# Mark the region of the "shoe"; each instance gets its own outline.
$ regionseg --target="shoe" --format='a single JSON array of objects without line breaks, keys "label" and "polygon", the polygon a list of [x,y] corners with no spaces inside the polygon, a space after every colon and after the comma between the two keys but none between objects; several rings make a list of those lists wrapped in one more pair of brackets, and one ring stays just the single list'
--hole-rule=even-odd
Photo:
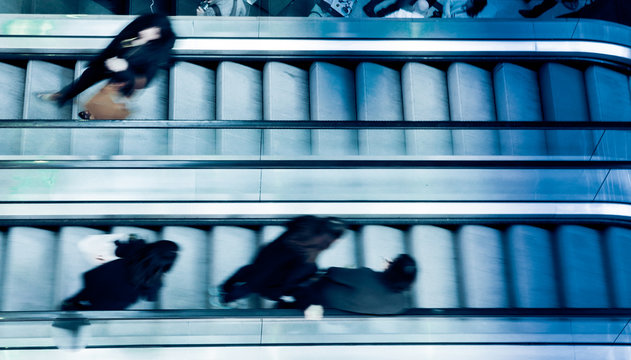
[{"label": "shoe", "polygon": [[37,98],[42,99],[40,100],[47,101],[56,102],[61,96],[61,94],[60,94],[56,92],[52,93],[39,93],[37,94]]},{"label": "shoe", "polygon": [[92,118],[92,114],[87,111],[82,111],[78,113],[79,118],[85,120],[91,120]]}]

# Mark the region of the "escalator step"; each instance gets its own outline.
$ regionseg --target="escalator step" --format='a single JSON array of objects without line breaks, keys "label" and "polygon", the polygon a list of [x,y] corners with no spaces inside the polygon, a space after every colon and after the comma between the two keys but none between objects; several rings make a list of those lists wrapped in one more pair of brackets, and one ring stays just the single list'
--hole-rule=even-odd
[{"label": "escalator step", "polygon": [[[444,71],[419,63],[407,63],[403,66],[401,74],[403,101],[404,119],[408,121],[450,121],[449,108],[449,102],[447,88],[447,79]],[[405,130],[407,151],[407,155],[453,155],[451,131],[447,130]]]},{"label": "escalator step", "polygon": [[[352,121],[357,119],[355,97],[355,80],[353,71],[339,66],[323,62],[316,62],[311,65],[309,74],[310,98],[310,114],[311,120],[336,121]],[[357,130],[330,130],[312,130],[312,154],[317,155],[358,155]]]},{"label": "escalator step", "polygon": [[[267,62],[263,70],[263,120],[282,120],[286,121],[301,120],[309,120],[309,100],[308,71],[279,62]],[[282,130],[271,129],[273,130],[264,130],[264,153],[270,155],[311,155],[311,135],[309,130],[294,129]]]},{"label": "escalator step", "polygon": [[[451,119],[455,121],[496,121],[491,75],[489,71],[464,63],[453,63],[449,68],[447,74],[450,110]],[[476,131],[460,130],[452,130],[454,155],[499,155],[499,141],[497,131],[493,130],[480,130]]]},{"label": "escalator step", "polygon": [[[543,121],[537,76],[537,72],[509,63],[500,63],[495,67],[493,76],[495,100],[497,111],[497,117],[499,121]],[[544,132],[540,130],[501,130],[499,134],[501,153],[505,155],[546,155],[546,144]]]},{"label": "escalator step", "polygon": [[[399,72],[381,65],[365,62],[358,65],[356,69],[356,88],[358,120],[397,121],[403,120],[403,115],[401,85],[401,77]],[[403,130],[359,130],[359,153],[367,155],[405,155],[405,139]]]},{"label": "escalator step", "polygon": [[[261,71],[240,64],[225,61],[220,63],[217,70],[217,83],[216,116],[217,120],[263,120],[262,99],[262,78]],[[261,130],[244,129],[229,129],[227,130],[217,130],[217,153],[225,155],[255,155],[260,154],[261,146]]]}]

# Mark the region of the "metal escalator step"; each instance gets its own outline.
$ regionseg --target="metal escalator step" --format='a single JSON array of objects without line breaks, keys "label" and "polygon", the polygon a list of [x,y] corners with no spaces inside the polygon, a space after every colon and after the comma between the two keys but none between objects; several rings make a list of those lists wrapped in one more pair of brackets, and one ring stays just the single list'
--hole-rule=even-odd
[{"label": "metal escalator step", "polygon": [[24,227],[12,227],[8,233],[7,239],[6,270],[2,306],[4,311],[23,311],[50,310],[53,306],[53,301],[55,266],[57,253],[55,245],[57,241],[57,234],[51,231],[36,228]]},{"label": "metal escalator step", "polygon": [[[498,121],[542,121],[543,119],[538,81],[536,72],[510,63],[500,63],[495,67],[493,76],[495,100]],[[538,130],[499,130],[500,149],[501,153],[507,155],[543,155],[547,153],[544,131]]]},{"label": "metal escalator step", "polygon": [[159,70],[147,88],[136,90],[131,99],[131,112],[130,119],[167,119],[168,113],[168,72],[164,70]]},{"label": "metal escalator step", "polygon": [[[548,121],[589,121],[589,110],[587,106],[587,102],[584,76],[581,71],[565,65],[554,63],[546,63],[539,69],[539,79],[544,119]],[[547,146],[549,155],[591,155],[594,150],[592,132],[588,130],[546,130]]]},{"label": "metal escalator step", "polygon": [[[496,121],[492,81],[490,72],[472,65],[458,62],[449,66],[447,74],[451,120],[456,121]],[[499,141],[497,131],[493,130],[452,130],[454,155],[499,155]]]},{"label": "metal escalator step", "polygon": [[212,228],[211,238],[210,259],[210,280],[208,284],[208,291],[214,290],[232,275],[241,267],[250,263],[253,259],[257,246],[257,235],[255,231],[244,228],[224,226],[217,226]]},{"label": "metal escalator step", "polygon": [[607,68],[597,65],[591,65],[585,72],[585,80],[591,120],[594,121],[610,121],[627,120],[631,119],[631,96],[629,87],[628,78],[623,74]]},{"label": "metal escalator step", "polygon": [[581,226],[569,225],[559,226],[557,233],[558,251],[560,259],[560,265],[562,284],[561,284],[564,294],[566,307],[573,307],[584,308],[588,307],[603,308],[610,306],[605,278],[605,272],[599,233],[595,230]]},{"label": "metal escalator step", "polygon": [[[403,114],[401,84],[401,77],[400,72],[378,64],[364,62],[359,64],[356,69],[356,94],[358,120],[397,121],[403,120]],[[358,136],[360,149],[359,153],[363,155],[405,155],[405,138],[403,130],[359,130]]]},{"label": "metal escalator step", "polygon": [[363,266],[371,268],[374,270],[381,271],[385,268],[386,264],[385,259],[394,260],[397,255],[408,252],[405,245],[404,236],[404,231],[392,227],[376,225],[369,225],[362,228],[361,237]]},{"label": "metal escalator step", "polygon": [[616,307],[627,308],[631,307],[631,264],[628,260],[628,255],[631,251],[631,230],[626,228],[616,227],[610,227],[604,233],[606,248],[606,255],[609,260],[611,278],[613,289],[613,305]]},{"label": "metal escalator step", "polygon": [[[0,87],[6,90],[0,100],[0,107],[2,111],[0,115],[0,119],[20,119],[22,118],[25,89],[25,80],[26,70],[19,67],[0,62]],[[0,154],[9,155],[19,155],[21,152],[21,143],[22,129],[2,129],[2,136],[3,140],[0,143]]]},{"label": "metal escalator step", "polygon": [[556,278],[554,268],[551,238],[549,231],[534,226],[514,225],[507,230],[508,262],[510,268],[511,280],[515,302],[513,306],[523,308],[551,308],[559,306]]},{"label": "metal escalator step", "polygon": [[[287,121],[298,120],[309,120],[309,100],[308,71],[286,64],[278,62],[267,62],[263,69],[263,120],[283,120]],[[264,130],[264,153],[270,155],[311,155],[311,135],[309,130],[295,129],[279,130]]]},{"label": "metal escalator step", "polygon": [[165,309],[203,309],[209,307],[207,289],[205,285],[208,281],[208,260],[210,255],[208,245],[208,231],[188,227],[170,226],[162,229],[162,238],[176,242],[179,248],[177,259],[172,268],[164,277],[164,286],[160,295],[160,308]]},{"label": "metal escalator step", "polygon": [[[449,102],[447,88],[447,79],[444,71],[419,63],[406,63],[403,67],[401,73],[404,119],[410,121],[450,121],[449,108]],[[451,131],[447,130],[405,130],[407,150],[408,155],[453,155]]]},{"label": "metal escalator step", "polygon": [[[216,109],[215,102],[216,83],[215,71],[189,62],[177,62],[171,70],[170,76],[169,99],[169,118],[177,120],[215,120]],[[169,154],[176,155],[211,155],[216,153],[215,136],[215,129],[169,129]]]},{"label": "metal escalator step", "polygon": [[[336,121],[351,121],[357,119],[355,97],[355,78],[352,70],[325,62],[315,62],[310,66],[309,77],[310,116],[311,120]],[[358,155],[357,130],[326,130],[312,130],[312,154],[317,155]]]},{"label": "metal escalator step", "polygon": [[459,306],[456,260],[454,244],[454,233],[448,229],[427,225],[420,225],[411,227],[409,236],[412,250],[410,254],[414,257],[418,264],[417,278],[414,287],[415,307],[438,308],[455,308]]},{"label": "metal escalator step", "polygon": [[[217,69],[217,87],[216,116],[217,120],[263,120],[262,92],[262,80],[261,71],[233,62],[225,61],[220,63]],[[259,155],[261,150],[261,131],[246,129],[229,129],[225,130],[217,130],[217,153],[225,155]]]},{"label": "metal escalator step", "polygon": [[457,234],[459,245],[459,255],[461,266],[461,285],[464,296],[465,307],[498,308],[509,307],[505,277],[501,233],[497,230],[486,226],[470,225],[464,225]]},{"label": "metal escalator step", "polygon": [[[27,119],[69,119],[71,108],[69,104],[61,108],[57,107],[55,103],[41,100],[37,98],[37,93],[48,92],[53,92],[61,89],[72,81],[72,70],[48,62],[32,60],[27,63],[23,117]],[[67,129],[24,129],[22,135],[22,153],[26,155],[36,155],[45,154],[66,155],[70,154],[71,131]]]},{"label": "metal escalator step", "polygon": [[121,134],[120,154],[125,155],[167,155],[169,148],[169,141],[168,137],[169,133],[168,129],[125,129]]},{"label": "metal escalator step", "polygon": [[357,267],[357,256],[356,233],[348,229],[341,238],[337,240],[326,250],[319,255],[317,260],[317,264],[320,269],[326,269],[330,267]]}]

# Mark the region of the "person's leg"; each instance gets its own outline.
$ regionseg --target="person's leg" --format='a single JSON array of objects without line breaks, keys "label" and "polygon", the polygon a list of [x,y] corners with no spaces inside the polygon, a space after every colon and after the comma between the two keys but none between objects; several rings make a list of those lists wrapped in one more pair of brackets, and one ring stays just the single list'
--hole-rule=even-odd
[{"label": "person's leg", "polygon": [[529,10],[519,10],[519,12],[523,17],[530,18],[535,18],[541,16],[542,14],[556,6],[559,0],[544,0],[540,3]]},{"label": "person's leg", "polygon": [[110,74],[103,65],[94,65],[87,68],[78,79],[57,93],[59,96],[55,99],[60,107],[62,106],[68,101],[75,97],[88,88],[100,81],[110,77]]}]

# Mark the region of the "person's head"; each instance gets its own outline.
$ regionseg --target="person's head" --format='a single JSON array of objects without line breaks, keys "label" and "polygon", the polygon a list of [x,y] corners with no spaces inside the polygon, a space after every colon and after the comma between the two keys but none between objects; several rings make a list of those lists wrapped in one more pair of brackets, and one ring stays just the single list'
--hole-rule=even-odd
[{"label": "person's head", "polygon": [[487,5],[487,0],[469,0],[466,6],[466,12],[468,16],[473,17],[477,16]]},{"label": "person's head", "polygon": [[383,272],[386,285],[394,291],[399,292],[407,290],[412,284],[415,281],[417,273],[417,268],[415,260],[410,256],[406,254],[400,254],[397,258],[390,262],[386,270]]},{"label": "person's head", "polygon": [[176,243],[168,240],[160,240],[160,241],[149,243],[141,250],[135,258],[130,260],[130,272],[132,285],[141,286],[152,286],[160,282],[162,274],[168,272],[172,267],[177,257],[177,252],[179,248]]}]

